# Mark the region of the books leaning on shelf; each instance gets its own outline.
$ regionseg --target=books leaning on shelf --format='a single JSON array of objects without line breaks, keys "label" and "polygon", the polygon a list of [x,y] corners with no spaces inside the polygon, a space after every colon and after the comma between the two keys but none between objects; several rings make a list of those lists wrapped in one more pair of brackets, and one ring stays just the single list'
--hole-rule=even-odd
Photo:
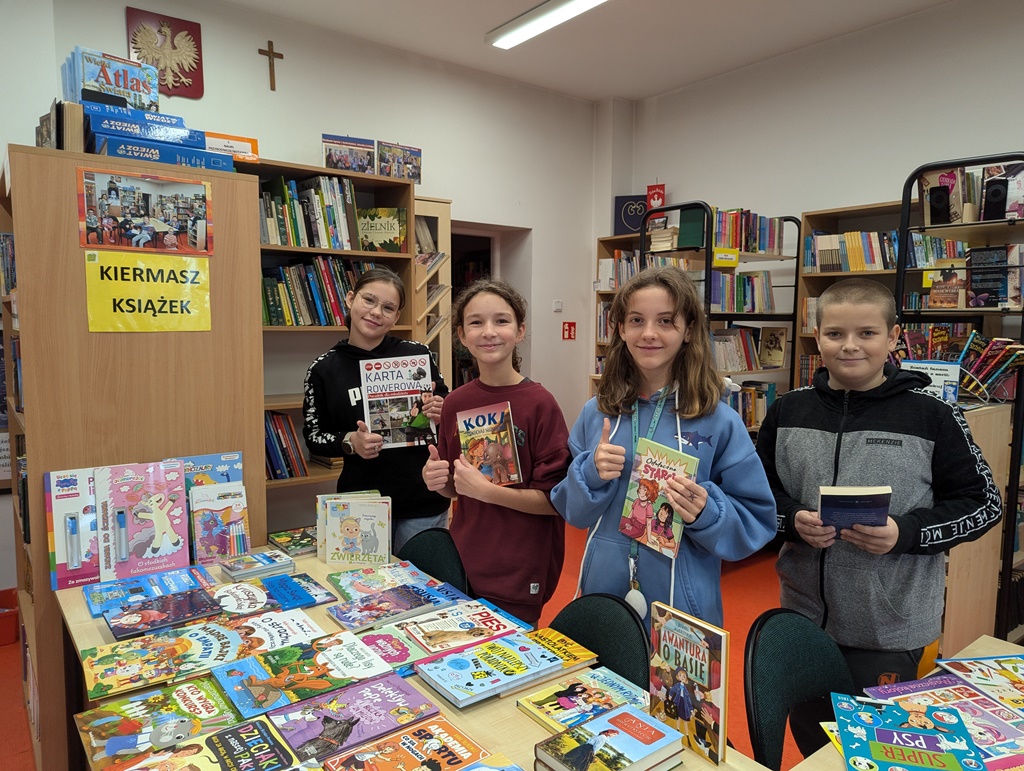
[{"label": "books leaning on shelf", "polygon": [[267,409],[264,414],[265,420],[266,478],[274,480],[308,476],[308,469],[302,447],[289,414]]},{"label": "books leaning on shelf", "polygon": [[837,531],[852,528],[856,523],[875,527],[885,525],[888,518],[892,489],[888,484],[883,486],[819,486],[818,515],[825,527],[835,527]]},{"label": "books leaning on shelf", "polygon": [[757,329],[745,327],[728,327],[730,328],[712,330],[712,352],[715,368],[720,372],[736,372],[756,370],[760,368],[758,357]]},{"label": "books leaning on shelf", "polygon": [[773,382],[747,381],[742,381],[738,391],[730,391],[724,398],[727,404],[737,411],[743,419],[745,426],[749,429],[755,429],[759,427],[765,416],[767,409],[777,397],[777,384]]},{"label": "books leaning on shelf", "polygon": [[771,272],[766,270],[758,271],[737,272],[713,270],[711,274],[711,312],[773,313],[775,309]]},{"label": "books leaning on shelf", "polygon": [[332,255],[316,255],[301,261],[291,261],[288,265],[266,266],[263,270],[263,318],[265,326],[344,326],[347,320],[345,298],[352,289],[361,274],[375,266],[374,261],[359,261]]}]

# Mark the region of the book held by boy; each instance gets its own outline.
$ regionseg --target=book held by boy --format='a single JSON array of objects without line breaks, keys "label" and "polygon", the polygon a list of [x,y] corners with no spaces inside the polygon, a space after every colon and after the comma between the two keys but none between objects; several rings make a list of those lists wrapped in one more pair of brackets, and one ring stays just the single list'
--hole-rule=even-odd
[{"label": "book held by boy", "polygon": [[819,486],[818,515],[825,527],[834,527],[838,530],[851,528],[856,524],[875,526],[882,526],[887,522],[892,491],[891,486]]},{"label": "book held by boy", "polygon": [[639,437],[619,526],[620,532],[655,550],[672,557],[677,555],[684,524],[676,515],[665,493],[668,481],[676,476],[695,478],[699,461],[696,457],[658,443],[644,437]]},{"label": "book held by boy", "polygon": [[486,476],[495,484],[503,486],[520,483],[521,476],[514,423],[509,402],[500,402],[471,410],[461,411],[456,415],[461,451],[470,464]]},{"label": "book held by boy", "polygon": [[577,725],[623,704],[630,704],[645,712],[649,709],[649,693],[604,667],[599,667],[563,677],[517,699],[517,707],[551,732],[556,733]]}]

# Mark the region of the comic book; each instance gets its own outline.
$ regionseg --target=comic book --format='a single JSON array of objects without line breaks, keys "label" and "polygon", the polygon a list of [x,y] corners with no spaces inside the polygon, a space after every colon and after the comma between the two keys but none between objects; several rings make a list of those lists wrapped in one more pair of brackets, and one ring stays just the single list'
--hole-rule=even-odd
[{"label": "comic book", "polygon": [[383,436],[383,449],[421,445],[436,444],[435,427],[423,411],[423,399],[432,396],[431,363],[429,352],[419,354],[362,361],[360,373],[363,398],[364,419],[371,432]]},{"label": "comic book", "polygon": [[437,715],[438,707],[394,672],[375,679],[356,683],[298,703],[270,711],[267,715],[300,760],[314,759],[320,761],[347,751],[409,725]]},{"label": "comic book", "polygon": [[203,566],[191,566],[134,577],[83,586],[83,593],[91,616],[95,618],[101,616],[106,610],[119,608],[137,600],[199,588],[210,589],[216,582]]},{"label": "comic book", "polygon": [[215,564],[220,558],[239,556],[250,552],[250,537],[246,491],[243,483],[239,481],[193,486],[189,493],[189,507],[191,518],[193,547],[196,563],[204,565]]},{"label": "comic book", "polygon": [[517,699],[517,707],[550,731],[556,733],[577,725],[623,704],[631,704],[644,711],[648,709],[649,693],[604,667],[598,667],[561,678]]},{"label": "comic book", "polygon": [[115,639],[120,640],[139,635],[143,633],[171,627],[182,626],[195,620],[220,615],[222,611],[218,602],[206,589],[197,588],[183,592],[157,596],[126,605],[121,608],[106,610],[103,615]]},{"label": "comic book", "polygon": [[398,675],[405,677],[414,674],[413,664],[429,655],[402,629],[400,624],[389,624],[357,634],[360,641],[383,658]]},{"label": "comic book", "polygon": [[103,769],[116,762],[128,760],[150,750],[165,750],[175,745],[237,723],[241,718],[210,677],[205,676],[176,685],[136,693],[104,702],[101,706],[76,714],[74,717],[91,769]]},{"label": "comic book", "polygon": [[462,454],[476,468],[498,485],[512,485],[522,481],[518,454],[515,428],[509,402],[501,402],[457,413],[456,417]]},{"label": "comic book", "polygon": [[332,635],[263,652],[213,668],[213,676],[242,715],[248,717],[307,699],[314,698],[347,685],[391,673],[391,666],[349,632],[338,632]]},{"label": "comic book", "polygon": [[374,594],[388,588],[410,584],[432,585],[437,582],[426,573],[417,569],[413,564],[407,561],[399,561],[382,565],[361,567],[328,575],[328,579],[336,590],[341,600],[352,600]]},{"label": "comic book", "polygon": [[351,631],[359,631],[395,622],[434,609],[450,606],[452,601],[432,591],[430,587],[417,584],[410,584],[385,589],[378,593],[353,600],[341,602],[327,609],[332,618],[344,629]]},{"label": "comic book", "polygon": [[344,567],[365,564],[385,564],[389,562],[391,549],[391,498],[384,496],[361,496],[352,498],[344,497],[327,502],[325,561],[329,567]]},{"label": "comic book", "polygon": [[323,771],[363,771],[366,762],[376,759],[384,761],[380,767],[388,769],[403,768],[409,771],[420,768],[451,768],[465,764],[465,768],[491,755],[476,741],[442,715],[438,715],[392,733],[360,746],[349,752],[333,756],[323,762]]},{"label": "comic book", "polygon": [[653,654],[651,659],[650,714],[676,729],[688,723],[693,727],[685,733],[685,746],[717,765],[724,761],[727,741],[726,728],[729,632],[659,602],[651,603],[651,637]]},{"label": "comic book", "polygon": [[638,440],[619,526],[620,532],[657,551],[671,557],[677,555],[684,524],[676,515],[665,494],[667,480],[677,475],[695,478],[699,461],[697,457],[687,454],[641,436]]}]

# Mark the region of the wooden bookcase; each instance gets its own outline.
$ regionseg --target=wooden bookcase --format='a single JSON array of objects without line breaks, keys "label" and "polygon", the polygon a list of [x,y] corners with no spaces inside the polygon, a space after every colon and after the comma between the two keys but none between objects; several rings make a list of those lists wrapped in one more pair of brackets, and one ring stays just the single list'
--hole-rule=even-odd
[{"label": "wooden bookcase", "polygon": [[[261,491],[263,482],[262,397],[252,385],[262,379],[259,278],[254,256],[258,253],[257,186],[254,177],[11,145],[0,180],[0,205],[12,219],[17,245],[19,330],[12,330],[9,301],[2,308],[9,395],[12,391],[11,335],[20,337],[25,413],[16,413],[9,401],[12,442],[24,440],[27,451],[27,498],[21,501],[15,485],[13,500],[23,642],[34,673],[34,688],[24,686],[38,771],[75,768],[82,750],[76,733],[69,731],[70,716],[79,708],[80,659],[64,632],[61,613],[51,589],[43,481],[43,472],[232,450],[244,452],[246,488]],[[110,170],[126,174],[170,175],[209,182],[215,215],[215,253],[209,256],[212,329],[206,332],[126,333],[89,333],[86,305],[85,252],[79,241],[77,182],[81,168]],[[263,495],[252,495],[248,504],[254,545],[265,544],[266,518]],[[28,505],[30,529],[27,543],[18,514]]]},{"label": "wooden bookcase", "polygon": [[450,313],[454,292],[452,280],[451,201],[443,199],[416,197],[416,221],[425,221],[433,240],[436,251],[444,256],[431,266],[425,266],[417,259],[414,269],[415,286],[408,288],[413,306],[417,312],[412,339],[426,343],[436,358],[438,368],[449,388],[453,390],[452,349],[452,331],[450,323]]}]

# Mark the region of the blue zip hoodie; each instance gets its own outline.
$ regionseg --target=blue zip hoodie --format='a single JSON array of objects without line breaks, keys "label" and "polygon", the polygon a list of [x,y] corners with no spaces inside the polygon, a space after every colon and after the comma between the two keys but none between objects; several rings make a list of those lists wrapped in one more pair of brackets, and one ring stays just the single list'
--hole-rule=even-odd
[{"label": "blue zip hoodie", "polygon": [[[646,602],[657,600],[721,627],[723,619],[720,579],[721,560],[742,560],[768,543],[775,533],[775,504],[760,460],[738,413],[721,401],[711,415],[696,419],[681,419],[670,409],[664,410],[652,440],[699,458],[696,480],[708,491],[707,505],[694,523],[684,526],[678,557],[674,559],[640,545],[637,577]],[[608,416],[598,409],[596,399],[589,400],[569,435],[573,459],[566,478],[552,490],[551,502],[571,526],[589,529],[580,578],[581,594],[603,592],[622,597],[630,590],[628,557],[632,540],[618,531],[634,456],[630,415]],[[600,478],[592,458],[607,416],[612,424],[611,441],[626,448],[625,467],[619,478],[606,481]],[[638,402],[639,436],[646,436],[660,392]]]}]

